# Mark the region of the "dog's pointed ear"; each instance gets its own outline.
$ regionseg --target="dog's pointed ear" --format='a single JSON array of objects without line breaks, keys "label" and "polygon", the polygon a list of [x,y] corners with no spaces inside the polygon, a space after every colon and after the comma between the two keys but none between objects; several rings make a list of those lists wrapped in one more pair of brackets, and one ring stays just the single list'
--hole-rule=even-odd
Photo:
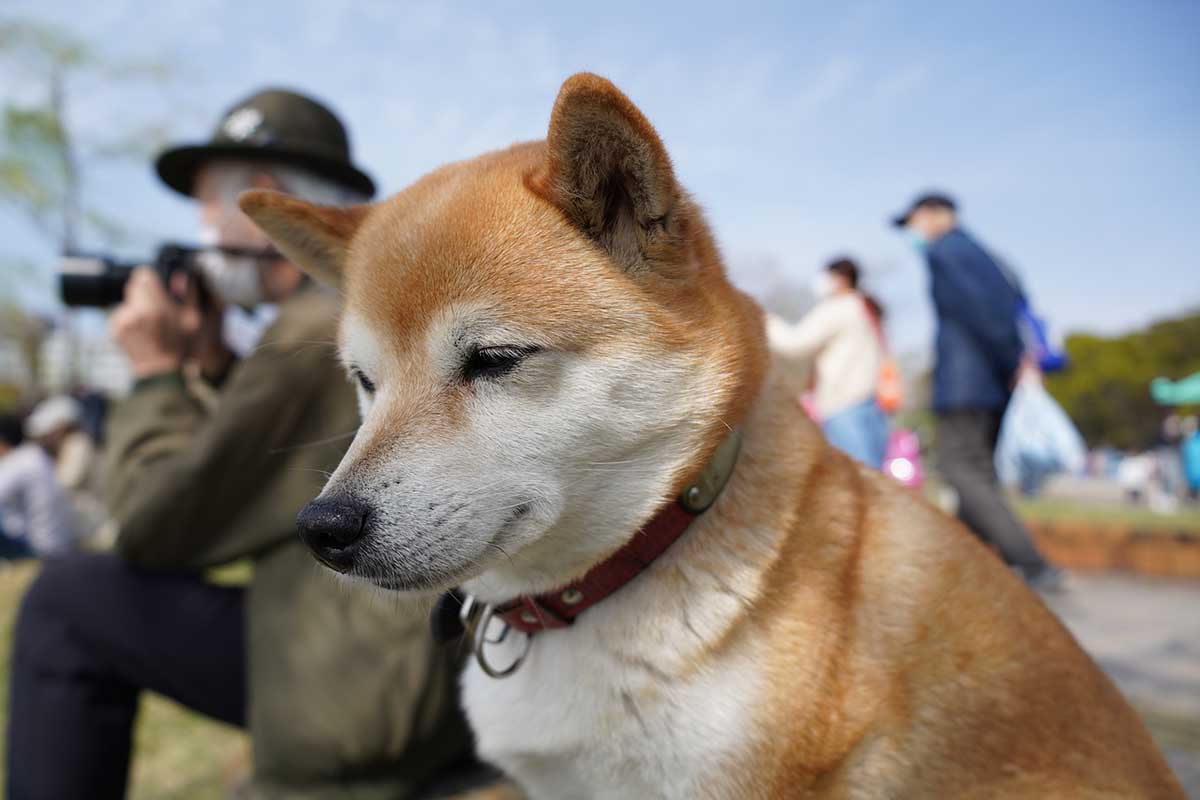
[{"label": "dog's pointed ear", "polygon": [[318,280],[335,287],[341,284],[350,241],[370,209],[367,204],[342,208],[317,206],[289,195],[269,190],[252,190],[243,193],[238,197],[239,206],[289,260]]},{"label": "dog's pointed ear", "polygon": [[659,136],[640,110],[607,79],[583,72],[566,80],[553,107],[547,140],[546,163],[528,179],[529,188],[559,208],[571,222],[602,246],[617,263],[633,273],[671,266],[673,250],[682,243],[686,224],[682,191],[674,177],[672,165]]}]

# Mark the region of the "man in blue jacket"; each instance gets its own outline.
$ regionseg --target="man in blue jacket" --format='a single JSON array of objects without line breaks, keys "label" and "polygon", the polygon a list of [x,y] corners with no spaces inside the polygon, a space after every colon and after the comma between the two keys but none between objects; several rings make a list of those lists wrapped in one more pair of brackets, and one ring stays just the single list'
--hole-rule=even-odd
[{"label": "man in blue jacket", "polygon": [[930,271],[932,296],[937,318],[936,363],[934,371],[933,404],[938,419],[937,454],[941,474],[959,495],[959,517],[985,542],[997,548],[1004,560],[1035,588],[1051,588],[1058,583],[1059,573],[1044,561],[1002,494],[994,465],[994,453],[1000,426],[1025,351],[1016,322],[1022,295],[1012,279],[982,247],[958,227],[955,203],[943,194],[925,194],[892,221],[911,236],[916,247],[926,256]]}]

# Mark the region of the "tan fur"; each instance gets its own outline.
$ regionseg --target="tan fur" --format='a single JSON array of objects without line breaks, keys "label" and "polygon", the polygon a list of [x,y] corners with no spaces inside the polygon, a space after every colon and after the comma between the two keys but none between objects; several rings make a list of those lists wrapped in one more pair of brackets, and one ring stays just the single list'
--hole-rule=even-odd
[{"label": "tan fur", "polygon": [[[361,464],[415,436],[428,438],[466,425],[470,386],[443,385],[421,342],[446,308],[479,304],[496,309],[547,350],[577,353],[619,352],[631,359],[683,358],[710,379],[703,397],[679,398],[697,404],[694,458],[668,481],[673,493],[683,488],[732,426],[742,426],[745,442],[733,479],[715,506],[634,583],[580,618],[615,648],[611,656],[650,680],[649,689],[626,697],[629,708],[651,707],[665,691],[747,659],[753,666],[743,679],[763,688],[740,742],[705,794],[714,797],[980,797],[1183,797],[1180,789],[1137,716],[1048,610],[965,530],[881,475],[857,466],[829,447],[791,401],[792,390],[768,362],[760,310],[725,279],[718,252],[698,209],[675,181],[666,150],[642,114],[606,80],[583,74],[567,81],[554,108],[548,139],[442,168],[367,213],[315,209],[273,193],[250,192],[241,203],[290,257],[341,283],[348,305],[387,335],[388,368],[406,386],[390,408],[387,427],[351,454]],[[649,629],[674,636],[707,607],[709,625],[663,655],[620,648]],[[618,610],[644,599],[642,614],[618,619]],[[537,546],[520,556],[537,560]]]},{"label": "tan fur", "polygon": [[341,208],[318,208],[286,195],[249,193],[243,203],[243,209],[255,219],[257,225],[273,239],[288,258],[299,264],[321,281],[333,285],[340,283],[346,247],[369,210],[364,206]]}]

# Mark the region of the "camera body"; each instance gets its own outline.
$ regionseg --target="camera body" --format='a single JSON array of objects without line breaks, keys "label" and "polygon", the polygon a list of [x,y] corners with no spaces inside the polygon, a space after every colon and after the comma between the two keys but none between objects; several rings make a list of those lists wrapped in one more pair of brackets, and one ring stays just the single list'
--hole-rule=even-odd
[{"label": "camera body", "polygon": [[[130,263],[103,256],[68,255],[63,258],[59,272],[61,298],[66,306],[104,308],[119,304],[123,298],[125,285],[134,269],[146,261]],[[195,258],[201,249],[168,242],[160,247],[151,265],[165,286],[169,286],[172,276],[182,270],[190,276],[194,270]]]}]

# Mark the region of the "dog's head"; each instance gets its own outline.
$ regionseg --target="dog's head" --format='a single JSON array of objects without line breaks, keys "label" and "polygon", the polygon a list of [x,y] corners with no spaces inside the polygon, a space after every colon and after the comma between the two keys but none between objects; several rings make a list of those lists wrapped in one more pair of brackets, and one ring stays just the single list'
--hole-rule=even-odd
[{"label": "dog's head", "polygon": [[347,209],[319,208],[278,193],[255,191],[242,196],[242,207],[290,259],[345,296],[339,349],[359,396],[363,425],[323,492],[299,516],[302,535],[318,557],[335,570],[395,589],[441,589],[475,578],[473,590],[497,598],[551,589],[578,576],[618,548],[696,473],[756,395],[766,360],[760,313],[750,300],[730,286],[698,209],[677,183],[663,143],[637,108],[607,80],[583,73],[566,81],[554,106],[547,139],[444,167],[381,204]]}]

